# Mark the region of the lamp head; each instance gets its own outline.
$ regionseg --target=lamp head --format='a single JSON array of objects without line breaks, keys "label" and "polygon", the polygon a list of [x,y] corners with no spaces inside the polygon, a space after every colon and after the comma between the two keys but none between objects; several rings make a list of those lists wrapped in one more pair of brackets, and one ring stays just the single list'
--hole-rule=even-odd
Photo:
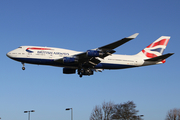
[{"label": "lamp head", "polygon": [[31,112],[35,112],[35,110],[31,110]]},{"label": "lamp head", "polygon": [[66,110],[71,110],[73,108],[66,108]]}]

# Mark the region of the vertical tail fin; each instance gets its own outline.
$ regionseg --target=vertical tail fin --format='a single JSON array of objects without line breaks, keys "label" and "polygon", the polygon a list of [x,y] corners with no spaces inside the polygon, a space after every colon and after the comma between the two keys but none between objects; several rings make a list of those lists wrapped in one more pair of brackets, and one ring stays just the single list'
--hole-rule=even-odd
[{"label": "vertical tail fin", "polygon": [[170,37],[171,36],[162,36],[156,40],[140,52],[136,55],[139,55],[143,57],[148,59],[149,58],[153,58],[159,56],[161,56],[163,53],[169,41]]}]

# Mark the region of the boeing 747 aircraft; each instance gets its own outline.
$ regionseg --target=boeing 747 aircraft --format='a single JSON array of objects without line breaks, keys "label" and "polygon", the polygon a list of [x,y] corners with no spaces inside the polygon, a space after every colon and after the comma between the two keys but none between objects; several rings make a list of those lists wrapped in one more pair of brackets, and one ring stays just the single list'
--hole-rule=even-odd
[{"label": "boeing 747 aircraft", "polygon": [[135,34],[112,43],[95,49],[88,50],[84,52],[79,52],[71,50],[59,48],[50,47],[28,46],[24,46],[18,47],[18,48],[7,53],[7,56],[12,59],[21,62],[23,66],[22,69],[25,70],[25,63],[35,64],[42,65],[48,65],[60,67],[63,67],[63,73],[66,74],[75,74],[77,69],[77,74],[81,77],[84,75],[93,75],[94,71],[98,72],[99,71],[100,72],[105,69],[120,69],[136,67],[165,63],[165,59],[169,57],[175,53],[170,53],[162,55],[169,41],[170,37],[168,36],[162,36],[156,40],[154,42],[138,53],[134,55],[123,55],[113,54],[116,52],[114,49],[135,38],[136,38],[139,33],[135,33]]}]

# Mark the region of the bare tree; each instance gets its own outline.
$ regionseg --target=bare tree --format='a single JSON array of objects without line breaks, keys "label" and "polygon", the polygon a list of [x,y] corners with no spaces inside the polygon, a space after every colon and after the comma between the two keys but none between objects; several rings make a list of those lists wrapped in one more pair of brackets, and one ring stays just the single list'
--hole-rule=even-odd
[{"label": "bare tree", "polygon": [[103,119],[102,108],[99,106],[95,106],[95,107],[92,112],[90,118],[90,120],[103,120],[102,117]]},{"label": "bare tree", "polygon": [[95,107],[92,112],[90,118],[90,120],[112,120],[110,119],[111,117],[114,104],[111,102],[104,102],[102,105],[102,107],[98,106],[95,106]]},{"label": "bare tree", "polygon": [[174,108],[174,109],[169,110],[166,116],[166,119],[164,120],[180,120],[180,109],[178,109]]},{"label": "bare tree", "polygon": [[126,120],[139,120],[141,119],[139,115],[138,117],[137,114],[139,111],[135,109],[136,107],[136,105],[132,102],[134,101],[129,101],[123,104],[118,104],[114,106],[114,112],[113,110],[114,114],[112,116],[113,119]]},{"label": "bare tree", "polygon": [[104,114],[104,120],[110,120],[111,116],[113,112],[114,104],[111,102],[106,102],[108,103],[104,102],[102,105],[102,107]]},{"label": "bare tree", "polygon": [[105,102],[102,104],[102,108],[101,106],[95,106],[95,107],[92,112],[90,118],[90,120],[141,120],[141,118],[143,115],[138,116],[137,114],[139,111],[135,109],[136,107],[136,106],[132,101],[128,101],[128,102],[121,104],[114,104],[111,102]]}]

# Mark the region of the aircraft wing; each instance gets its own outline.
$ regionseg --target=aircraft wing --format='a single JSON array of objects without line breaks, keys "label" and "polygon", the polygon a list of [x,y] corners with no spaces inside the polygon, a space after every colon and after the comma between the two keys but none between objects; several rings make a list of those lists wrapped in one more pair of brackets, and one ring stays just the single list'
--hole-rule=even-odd
[{"label": "aircraft wing", "polygon": [[[95,49],[96,50],[103,51],[105,55],[103,56],[105,57],[116,52],[117,51],[112,50],[118,47],[131,40],[137,37],[139,33],[136,33],[126,38],[124,38],[115,42],[109,44]],[[85,51],[84,53],[81,53],[74,56],[84,57],[82,58],[87,57],[87,55]]]},{"label": "aircraft wing", "polygon": [[[101,62],[98,58],[98,57],[102,59],[107,56],[112,54],[116,52],[114,49],[133,39],[137,37],[139,33],[136,33],[126,38],[124,38],[115,42],[109,44],[95,49],[89,50],[85,52],[79,54],[73,55],[73,58],[78,60],[78,63],[88,67],[93,67],[97,65],[97,64]],[[61,58],[61,59],[54,60],[58,62],[63,62],[63,59],[65,58]]]}]

